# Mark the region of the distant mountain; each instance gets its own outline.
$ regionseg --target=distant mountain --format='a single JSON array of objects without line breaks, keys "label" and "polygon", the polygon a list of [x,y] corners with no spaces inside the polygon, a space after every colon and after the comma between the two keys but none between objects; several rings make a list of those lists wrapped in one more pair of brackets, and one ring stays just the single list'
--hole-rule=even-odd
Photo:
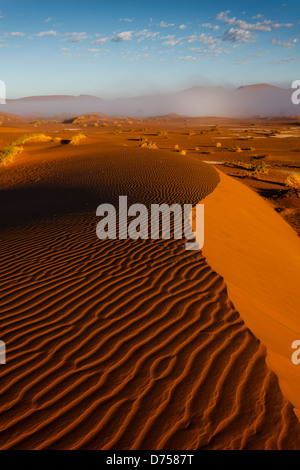
[{"label": "distant mountain", "polygon": [[207,116],[232,117],[251,117],[260,115],[267,116],[291,116],[300,114],[300,110],[291,101],[292,89],[284,89],[266,84],[243,86],[236,89],[228,89],[220,87],[195,86],[177,93],[161,94],[108,100],[89,95],[71,96],[72,95],[34,96],[11,100],[7,100],[7,105],[0,105],[0,111],[23,115],[27,114],[39,116],[72,115],[76,116],[82,114],[96,112],[111,116],[124,116],[147,117],[177,114],[181,115],[198,117]]}]

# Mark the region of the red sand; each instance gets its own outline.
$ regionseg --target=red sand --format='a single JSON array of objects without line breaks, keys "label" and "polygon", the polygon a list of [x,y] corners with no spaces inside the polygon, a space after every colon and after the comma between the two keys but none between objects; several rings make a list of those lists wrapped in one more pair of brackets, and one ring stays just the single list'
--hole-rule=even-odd
[{"label": "red sand", "polygon": [[[271,354],[285,337],[270,344],[261,333],[260,322],[274,334],[283,311],[274,309],[275,314],[271,321],[267,307],[251,322],[253,311],[247,312],[232,288],[231,270],[228,274],[230,294],[240,312],[236,311],[228,295],[225,280],[213,270],[223,273],[217,262],[231,263],[231,255],[226,258],[221,245],[231,247],[230,238],[236,241],[240,256],[251,251],[250,255],[242,259],[249,271],[248,302],[252,306],[257,282],[251,276],[257,266],[264,270],[261,247],[255,252],[249,236],[241,248],[242,227],[239,221],[231,225],[227,240],[223,238],[227,224],[219,225],[225,217],[226,198],[237,201],[235,194],[244,196],[244,188],[235,183],[224,194],[223,181],[214,191],[219,179],[215,170],[193,157],[165,151],[110,146],[94,139],[76,147],[55,144],[29,145],[13,164],[0,168],[1,200],[1,281],[0,285],[1,335],[7,346],[7,364],[1,368],[0,413],[0,449],[300,449],[300,426],[291,406],[279,387],[277,377],[266,364],[266,349],[252,333],[262,338],[267,347],[272,367]],[[206,229],[211,231],[205,242],[211,269],[201,252],[186,252],[184,241],[99,241],[96,236],[96,207],[102,202],[114,202],[120,194],[139,202],[197,202],[214,190],[206,203]],[[277,224],[261,199],[255,196],[255,213],[266,215],[260,222],[286,233],[287,240],[293,240],[291,230]],[[276,305],[283,307],[291,291],[275,285]],[[288,305],[283,331],[298,325]],[[242,223],[250,225],[257,221],[250,209]],[[284,393],[291,390],[286,386],[287,379],[278,372]],[[259,239],[263,246],[268,243],[268,230]],[[274,279],[286,276],[280,269]],[[268,274],[268,282],[272,283],[273,269]],[[230,206],[233,216],[237,207]]]},{"label": "red sand", "polygon": [[300,368],[291,361],[292,350],[291,346],[294,341],[300,338],[300,321],[299,314],[300,308],[299,285],[300,263],[300,243],[299,238],[287,223],[274,211],[272,207],[249,189],[220,172],[221,182],[213,195],[205,199],[206,219],[206,239],[204,251],[208,261],[226,280],[230,297],[241,314],[247,325],[267,348],[269,365],[279,378],[282,391],[297,409],[297,413],[300,418]]}]

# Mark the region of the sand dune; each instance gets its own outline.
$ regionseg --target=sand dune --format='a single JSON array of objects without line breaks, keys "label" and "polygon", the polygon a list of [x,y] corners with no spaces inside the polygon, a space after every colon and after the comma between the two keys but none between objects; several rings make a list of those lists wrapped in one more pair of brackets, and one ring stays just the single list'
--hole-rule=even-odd
[{"label": "sand dune", "polygon": [[50,146],[45,150],[32,146],[15,163],[0,170],[1,264],[0,277],[1,338],[7,345],[7,366],[1,367],[0,412],[0,449],[300,449],[300,427],[292,407],[280,390],[276,375],[266,366],[266,350],[246,326],[228,296],[225,281],[207,263],[201,252],[186,252],[184,240],[135,241],[129,240],[99,241],[96,236],[96,207],[103,202],[116,203],[119,195],[127,195],[130,202],[159,202],[196,203],[214,190],[217,195],[219,176],[213,168],[192,157],[183,158],[175,153],[142,149],[99,149],[98,145],[88,143],[76,148]]},{"label": "sand dune", "polygon": [[205,200],[206,214],[206,240],[204,252],[208,257],[208,261],[226,280],[230,297],[241,313],[247,325],[268,349],[268,362],[279,378],[281,387],[284,393],[296,408],[296,412],[300,419],[300,369],[291,362],[292,351],[291,346],[294,341],[300,338],[300,321],[299,316],[300,306],[299,289],[300,267],[300,245],[299,238],[291,228],[274,210],[271,206],[248,188],[220,172],[221,181],[216,192]]}]

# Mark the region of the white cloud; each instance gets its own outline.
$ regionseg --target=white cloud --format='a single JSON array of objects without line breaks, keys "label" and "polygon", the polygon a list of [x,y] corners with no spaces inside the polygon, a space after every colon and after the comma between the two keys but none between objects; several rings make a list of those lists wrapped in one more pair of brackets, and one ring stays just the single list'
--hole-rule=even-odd
[{"label": "white cloud", "polygon": [[162,20],[159,24],[159,27],[163,28],[172,27],[175,25],[172,23],[169,24],[163,21]]},{"label": "white cloud", "polygon": [[230,18],[227,14],[231,12],[229,10],[221,12],[213,19],[218,20],[223,22],[225,24],[234,26],[239,29],[243,29],[251,31],[261,31],[268,32],[281,27],[291,27],[294,25],[291,23],[276,23],[270,20],[265,20],[260,22],[252,23],[247,22],[243,20],[239,20],[235,17]]},{"label": "white cloud", "polygon": [[237,28],[229,28],[231,29],[225,31],[222,37],[223,42],[224,41],[229,41],[235,43],[243,43],[252,42],[255,40],[256,36],[253,32],[243,29]]},{"label": "white cloud", "polygon": [[218,30],[220,27],[217,25],[213,25],[210,23],[204,23],[203,22],[202,27],[208,28],[212,30]]},{"label": "white cloud", "polygon": [[147,29],[143,29],[135,33],[135,36],[139,37],[138,42],[141,42],[142,40],[149,39],[149,38],[153,40],[159,35],[159,32],[152,32]]},{"label": "white cloud", "polygon": [[134,20],[130,18],[122,18],[118,21],[121,22],[133,22]]},{"label": "white cloud", "polygon": [[50,17],[47,18],[43,21],[47,23],[49,22],[53,19]]},{"label": "white cloud", "polygon": [[208,46],[210,47],[205,47],[201,48],[197,47],[191,47],[190,49],[193,53],[205,55],[211,55],[215,56],[222,55],[228,55],[231,53],[230,52],[222,47],[215,48],[214,46]]},{"label": "white cloud", "polygon": [[290,49],[294,48],[296,44],[298,41],[298,39],[296,38],[287,42],[283,42],[275,39],[275,38],[270,41],[272,44],[280,46],[286,49]]},{"label": "white cloud", "polygon": [[87,34],[84,32],[68,32],[66,33],[65,34],[65,41],[77,42],[81,42],[83,40],[87,39]]},{"label": "white cloud", "polygon": [[133,31],[126,31],[119,33],[110,39],[114,42],[118,42],[127,41],[132,39],[132,35]]},{"label": "white cloud", "polygon": [[22,37],[26,35],[22,32],[11,32],[10,35],[13,36]]},{"label": "white cloud", "polygon": [[195,42],[199,42],[206,45],[214,45],[220,43],[220,39],[218,38],[214,38],[213,36],[209,36],[204,33],[199,34],[201,35],[192,35],[188,37],[187,37],[186,41],[189,43]]},{"label": "white cloud", "polygon": [[171,40],[164,41],[163,44],[165,46],[169,46],[173,47],[181,41],[179,40],[169,39]]},{"label": "white cloud", "polygon": [[165,39],[165,41],[163,43],[164,46],[169,46],[174,47],[174,46],[182,41],[182,38],[175,38],[175,35],[168,35],[163,37],[160,39]]},{"label": "white cloud", "polygon": [[57,32],[53,30],[48,30],[50,31],[43,31],[36,34],[37,37],[50,36],[57,36]]},{"label": "white cloud", "polygon": [[105,37],[104,38],[100,38],[94,41],[93,40],[93,44],[100,44],[100,45],[105,43],[107,42],[109,38]]},{"label": "white cloud", "polygon": [[196,60],[196,57],[192,56],[179,56],[178,59],[181,60]]},{"label": "white cloud", "polygon": [[279,64],[277,65],[289,62],[293,62],[299,60],[297,57],[289,57],[291,58],[287,58],[278,60],[274,60],[269,63],[274,64]]},{"label": "white cloud", "polygon": [[186,29],[186,25],[185,24],[181,24],[178,28],[178,29],[182,30]]}]

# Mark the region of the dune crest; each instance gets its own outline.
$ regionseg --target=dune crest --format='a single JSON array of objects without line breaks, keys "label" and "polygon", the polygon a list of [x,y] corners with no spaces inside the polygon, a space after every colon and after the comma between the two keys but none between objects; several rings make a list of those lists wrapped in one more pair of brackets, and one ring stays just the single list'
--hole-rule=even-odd
[{"label": "dune crest", "polygon": [[267,362],[278,377],[282,391],[295,407],[296,413],[300,419],[300,366],[294,365],[291,360],[292,352],[291,346],[293,341],[300,339],[300,320],[299,316],[300,306],[299,288],[300,270],[300,241],[293,229],[279,216],[269,204],[244,185],[219,172],[220,180],[217,191],[205,199],[205,242],[203,251],[212,267],[225,278],[230,297],[246,324],[267,348]]}]

